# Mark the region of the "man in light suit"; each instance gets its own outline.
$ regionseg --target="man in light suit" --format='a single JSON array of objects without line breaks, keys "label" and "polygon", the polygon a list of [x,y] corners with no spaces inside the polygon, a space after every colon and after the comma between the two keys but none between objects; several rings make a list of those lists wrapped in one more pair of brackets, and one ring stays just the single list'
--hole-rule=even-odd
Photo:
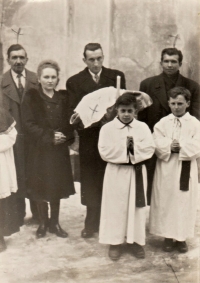
[{"label": "man in light suit", "polygon": [[[27,194],[26,182],[25,165],[25,142],[23,130],[23,114],[21,110],[22,102],[26,93],[28,89],[33,88],[37,88],[38,83],[37,79],[36,74],[24,68],[28,61],[27,54],[25,50],[22,46],[18,44],[14,44],[9,47],[7,53],[7,61],[11,68],[7,72],[3,74],[1,86],[1,96],[0,100],[3,107],[8,110],[15,120],[16,122],[16,128],[18,133],[16,142],[14,146],[14,152],[18,186],[17,199],[18,210],[19,216],[20,225],[23,225],[26,212],[25,211],[25,198]],[[30,202],[33,219],[38,219],[37,207],[35,202]]]},{"label": "man in light suit", "polygon": [[[171,89],[178,86],[184,87],[191,92],[191,101],[190,106],[188,109],[189,113],[195,117],[200,120],[200,89],[198,83],[190,79],[185,77],[180,74],[179,70],[182,64],[183,55],[181,51],[174,48],[167,48],[162,51],[161,56],[161,60],[160,64],[163,70],[163,71],[160,75],[151,77],[146,79],[141,82],[140,87],[140,91],[145,92],[150,95],[151,99],[153,100],[153,104],[149,107],[138,113],[138,120],[145,122],[153,133],[153,128],[156,123],[162,118],[166,116],[171,113],[168,102],[167,92]],[[148,182],[148,189],[147,191],[148,203],[150,203],[151,191],[152,184],[156,160],[155,156],[147,162]]]},{"label": "man in light suit", "polygon": [[[103,179],[105,170],[106,162],[102,160],[99,154],[97,146],[98,142],[100,127],[100,123],[96,123],[93,127],[85,128],[87,129],[78,130],[80,144],[79,147],[80,161],[81,195],[81,203],[87,207],[87,210],[84,229],[82,230],[81,235],[84,238],[92,237],[94,233],[98,231],[99,227],[101,199],[102,195]],[[125,90],[125,77],[123,73],[117,70],[106,68],[103,65],[104,56],[102,48],[99,43],[90,43],[85,46],[83,55],[84,55],[83,61],[87,66],[86,68],[68,79],[66,86],[69,97],[69,103],[70,107],[69,111],[70,117],[73,113],[73,111],[77,105],[85,95],[99,89],[112,86],[116,87],[117,76],[121,76],[121,88]],[[78,122],[75,126],[79,126]]]}]

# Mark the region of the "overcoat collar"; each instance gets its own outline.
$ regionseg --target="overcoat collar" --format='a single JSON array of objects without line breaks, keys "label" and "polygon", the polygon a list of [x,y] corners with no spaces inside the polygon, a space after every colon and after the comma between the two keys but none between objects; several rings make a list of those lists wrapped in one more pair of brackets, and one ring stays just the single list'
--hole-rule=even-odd
[{"label": "overcoat collar", "polygon": [[49,103],[58,103],[59,99],[60,99],[59,92],[55,90],[54,89],[54,94],[52,98],[49,97],[45,94],[44,93],[40,84],[39,85],[39,93],[41,98]]},{"label": "overcoat collar", "polygon": [[[2,83],[2,87],[3,91],[9,98],[13,100],[19,104],[21,104],[15,83],[14,82],[11,74],[11,70],[8,70],[3,76]],[[32,72],[29,71],[25,69],[26,73],[26,83],[25,85],[23,97],[27,90],[33,87],[35,88],[38,83],[36,77],[36,75]]]},{"label": "overcoat collar", "polygon": [[[167,99],[167,95],[164,82],[163,76],[162,72],[161,74],[155,77],[155,88],[154,93],[155,95],[158,99],[163,107],[164,108],[169,112],[170,112],[170,108],[169,108]],[[179,72],[178,80],[177,78],[176,86],[183,86],[184,84],[184,78]]]},{"label": "overcoat collar", "polygon": [[82,88],[86,93],[90,93],[92,88],[93,89],[96,90],[100,88],[101,85],[106,85],[106,84],[110,79],[111,81],[110,74],[110,73],[108,69],[102,66],[102,71],[100,77],[99,83],[97,84],[92,78],[91,73],[90,75],[89,71],[87,67],[82,71],[81,81],[80,84],[80,88]]}]

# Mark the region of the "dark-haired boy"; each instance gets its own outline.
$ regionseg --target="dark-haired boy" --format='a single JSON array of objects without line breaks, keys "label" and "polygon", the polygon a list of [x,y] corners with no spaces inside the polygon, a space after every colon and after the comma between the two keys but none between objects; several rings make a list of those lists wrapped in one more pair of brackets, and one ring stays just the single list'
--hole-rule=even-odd
[{"label": "dark-haired boy", "polygon": [[126,237],[126,242],[131,244],[134,255],[139,258],[145,258],[145,253],[142,245],[145,245],[145,232],[146,210],[146,190],[147,186],[146,167],[141,163],[145,160],[149,158],[153,155],[155,147],[151,133],[147,125],[133,118],[137,107],[135,98],[132,92],[127,92],[118,98],[116,102],[117,117],[112,121],[103,126],[100,132],[99,142],[98,146],[100,154],[103,160],[107,162],[107,165],[104,178],[99,238],[100,243],[106,244],[110,244],[109,255],[112,260],[117,260],[121,254],[121,244],[123,244]]},{"label": "dark-haired boy", "polygon": [[187,252],[188,248],[186,242],[186,237],[194,237],[194,231],[196,215],[198,195],[198,172],[196,159],[200,156],[200,122],[186,111],[190,104],[190,100],[191,96],[190,91],[182,87],[175,87],[168,92],[169,97],[168,102],[172,113],[162,119],[155,125],[153,134],[156,147],[157,160],[153,184],[150,213],[150,233],[160,236],[165,238],[163,247],[164,251],[168,252],[172,251],[175,245],[172,239],[176,240],[176,246],[180,252]]}]

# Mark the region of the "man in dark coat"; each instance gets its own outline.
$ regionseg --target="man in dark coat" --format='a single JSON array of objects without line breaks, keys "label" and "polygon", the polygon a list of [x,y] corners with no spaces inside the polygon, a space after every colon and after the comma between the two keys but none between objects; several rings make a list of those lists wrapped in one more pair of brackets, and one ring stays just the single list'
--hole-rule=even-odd
[{"label": "man in dark coat", "polygon": [[[102,195],[103,180],[106,163],[100,157],[97,146],[98,142],[100,127],[100,123],[96,123],[91,127],[80,130],[78,130],[79,136],[80,171],[81,183],[81,203],[87,206],[87,210],[85,222],[85,227],[81,233],[82,238],[92,237],[94,233],[98,231],[99,227],[101,199]],[[69,96],[69,111],[70,117],[73,113],[73,111],[77,105],[85,95],[99,89],[112,86],[116,87],[117,76],[121,76],[121,88],[125,90],[125,77],[123,73],[117,70],[102,67],[104,58],[101,45],[97,43],[90,43],[85,46],[83,62],[88,66],[79,73],[69,78],[66,85]],[[80,124],[80,118],[75,121],[79,121],[76,125],[80,125]]]},{"label": "man in dark coat", "polygon": [[[171,113],[168,103],[168,99],[167,92],[171,89],[178,86],[184,87],[191,92],[191,101],[190,106],[188,109],[189,113],[194,116],[198,119],[200,119],[200,89],[198,84],[194,81],[183,76],[178,72],[182,64],[183,55],[181,51],[174,48],[167,48],[162,51],[161,56],[161,60],[160,64],[163,70],[163,71],[160,75],[151,77],[146,79],[141,82],[140,86],[140,90],[149,94],[153,101],[153,104],[149,107],[142,111],[138,115],[138,119],[146,123],[153,133],[153,128],[156,123],[162,118],[166,116]],[[156,158],[154,155],[147,163],[148,181],[148,189],[147,191],[148,203],[150,203],[151,191],[154,172],[155,168]]]},{"label": "man in dark coat", "polygon": [[[25,159],[24,136],[22,122],[22,118],[21,105],[25,95],[28,89],[32,88],[36,88],[38,84],[36,74],[24,68],[28,60],[26,51],[20,44],[15,44],[10,46],[7,52],[8,57],[7,58],[8,63],[12,68],[3,75],[1,86],[1,96],[0,101],[4,108],[8,110],[15,120],[16,122],[16,128],[18,133],[16,142],[14,146],[14,152],[18,186],[17,198],[19,217],[20,215],[20,224],[23,225],[25,214],[26,214],[25,209],[26,185],[25,168]],[[37,211],[37,207],[35,203],[31,201],[31,209],[34,219],[38,217]]]}]

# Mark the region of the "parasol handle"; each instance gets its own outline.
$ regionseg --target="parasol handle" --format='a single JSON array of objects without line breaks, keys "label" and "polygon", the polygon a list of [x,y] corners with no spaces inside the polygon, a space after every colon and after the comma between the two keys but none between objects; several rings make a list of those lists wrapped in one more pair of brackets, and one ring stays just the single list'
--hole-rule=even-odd
[{"label": "parasol handle", "polygon": [[121,76],[117,76],[117,87],[116,85],[117,90],[116,95],[116,100],[120,95],[120,88],[121,80]]}]

